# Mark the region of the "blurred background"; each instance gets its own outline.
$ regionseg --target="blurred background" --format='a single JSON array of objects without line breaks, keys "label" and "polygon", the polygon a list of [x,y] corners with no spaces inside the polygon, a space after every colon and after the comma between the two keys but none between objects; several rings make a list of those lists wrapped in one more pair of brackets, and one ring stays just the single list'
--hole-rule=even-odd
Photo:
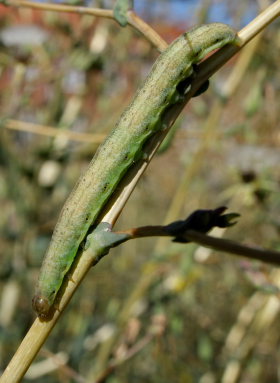
[{"label": "blurred background", "polygon": [[[160,239],[153,238],[131,241],[113,250],[89,273],[24,379],[41,383],[66,382],[198,382],[203,383],[264,382],[280,382],[279,318],[280,274],[278,268],[198,247],[193,244],[183,245]],[[114,21],[90,16],[42,11],[0,5],[0,202],[3,209],[0,216],[0,367],[4,369],[35,317],[31,307],[31,301],[42,260],[63,203],[100,143],[112,129],[140,83],[147,75],[158,53],[144,37],[130,27],[122,28]],[[115,227],[121,229],[144,225],[161,224],[184,218],[194,210],[202,208],[212,209],[224,205],[241,215],[237,225],[227,230],[216,230],[213,234],[251,245],[280,250],[280,171],[279,94],[280,85],[279,64],[280,30],[277,20],[214,76],[208,91],[188,104],[138,185]],[[150,1],[137,0],[134,7],[138,14],[169,42],[194,25],[212,21],[225,22],[238,30],[255,17],[266,3],[246,0],[239,4],[229,1]],[[112,8],[114,1],[91,1],[87,6]],[[72,4],[87,5],[82,2]]]}]

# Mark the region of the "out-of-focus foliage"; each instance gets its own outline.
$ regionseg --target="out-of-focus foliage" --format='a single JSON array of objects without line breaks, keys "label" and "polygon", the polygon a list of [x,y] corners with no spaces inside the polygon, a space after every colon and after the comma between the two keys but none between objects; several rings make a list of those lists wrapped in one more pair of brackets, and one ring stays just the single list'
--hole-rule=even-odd
[{"label": "out-of-focus foliage", "polygon": [[[271,267],[188,245],[174,244],[154,238],[132,241],[114,250],[91,271],[80,288],[26,377],[27,382],[33,375],[39,383],[87,381],[92,383],[97,376],[105,382],[222,382],[276,382],[279,363],[279,272]],[[0,198],[2,209],[0,217],[0,315],[1,369],[5,367],[34,318],[31,306],[31,300],[42,259],[60,210],[75,182],[92,157],[97,145],[9,130],[4,123],[6,119],[25,121],[66,130],[96,134],[109,133],[139,84],[149,71],[157,53],[146,40],[130,28],[121,28],[112,21],[83,16],[50,13],[0,6],[0,123]],[[216,75],[209,90],[203,95],[191,102],[179,119],[176,134],[166,150],[155,158],[128,203],[118,223],[118,229],[150,224],[162,224],[183,178],[187,179],[181,211],[174,219],[185,218],[192,210],[226,205],[242,215],[240,223],[223,234],[236,240],[279,250],[280,215],[279,52],[280,40],[277,21],[265,31],[251,62],[235,94],[225,106],[220,121],[205,135],[205,123],[217,98],[217,89],[225,82],[237,58]],[[178,25],[153,25],[169,40],[181,33]],[[62,361],[52,365],[50,357],[59,353]],[[39,360],[43,361],[51,373],[43,373]],[[235,17],[238,12],[232,8]]]}]

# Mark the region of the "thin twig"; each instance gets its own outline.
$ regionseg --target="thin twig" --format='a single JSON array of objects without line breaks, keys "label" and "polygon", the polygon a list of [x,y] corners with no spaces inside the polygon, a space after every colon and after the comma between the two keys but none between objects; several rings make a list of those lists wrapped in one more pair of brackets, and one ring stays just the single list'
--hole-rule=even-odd
[{"label": "thin twig", "polygon": [[266,263],[271,263],[280,266],[280,253],[276,251],[253,247],[246,246],[231,240],[221,238],[217,238],[194,231],[189,230],[185,234],[186,238],[193,242],[205,247],[208,247],[214,250],[222,251],[228,253],[239,256],[243,256],[255,260],[259,260]]},{"label": "thin twig", "polygon": [[[228,253],[239,256],[243,256],[255,260],[259,260],[266,263],[271,263],[280,266],[280,252],[261,248],[244,245],[234,241],[226,239],[213,237],[195,230],[186,230],[184,234],[181,234],[186,240],[211,249]],[[161,237],[172,236],[166,229],[166,226],[147,226],[130,229],[128,230],[115,232],[115,234],[127,234],[128,236],[127,240],[146,237],[161,236]]]}]

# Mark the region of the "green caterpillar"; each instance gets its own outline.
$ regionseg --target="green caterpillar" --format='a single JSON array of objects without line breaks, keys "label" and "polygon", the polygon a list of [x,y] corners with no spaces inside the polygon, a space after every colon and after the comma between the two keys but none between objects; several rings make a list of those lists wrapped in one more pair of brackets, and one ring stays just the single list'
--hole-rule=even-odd
[{"label": "green caterpillar", "polygon": [[71,266],[81,243],[85,239],[90,227],[95,221],[102,208],[128,170],[141,156],[144,143],[160,129],[164,129],[162,122],[164,114],[170,106],[181,102],[187,89],[188,83],[194,71],[193,65],[202,60],[208,53],[229,43],[238,44],[238,38],[235,31],[225,24],[215,23],[197,27],[183,34],[178,38],[159,56],[145,82],[139,89],[131,103],[121,116],[114,130],[106,140],[99,148],[84,175],[81,176],[77,184],[64,205],[53,233],[52,239],[43,262],[33,301],[33,308],[42,319],[48,315],[65,275]]}]

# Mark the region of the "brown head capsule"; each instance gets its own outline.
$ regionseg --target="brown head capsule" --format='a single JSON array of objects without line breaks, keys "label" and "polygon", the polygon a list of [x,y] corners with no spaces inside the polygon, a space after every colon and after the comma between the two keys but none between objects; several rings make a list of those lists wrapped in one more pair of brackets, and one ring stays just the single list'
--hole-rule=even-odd
[{"label": "brown head capsule", "polygon": [[48,317],[51,306],[51,305],[48,300],[48,299],[45,298],[37,295],[35,295],[32,300],[32,304],[33,308],[36,312],[39,318],[43,319]]}]

